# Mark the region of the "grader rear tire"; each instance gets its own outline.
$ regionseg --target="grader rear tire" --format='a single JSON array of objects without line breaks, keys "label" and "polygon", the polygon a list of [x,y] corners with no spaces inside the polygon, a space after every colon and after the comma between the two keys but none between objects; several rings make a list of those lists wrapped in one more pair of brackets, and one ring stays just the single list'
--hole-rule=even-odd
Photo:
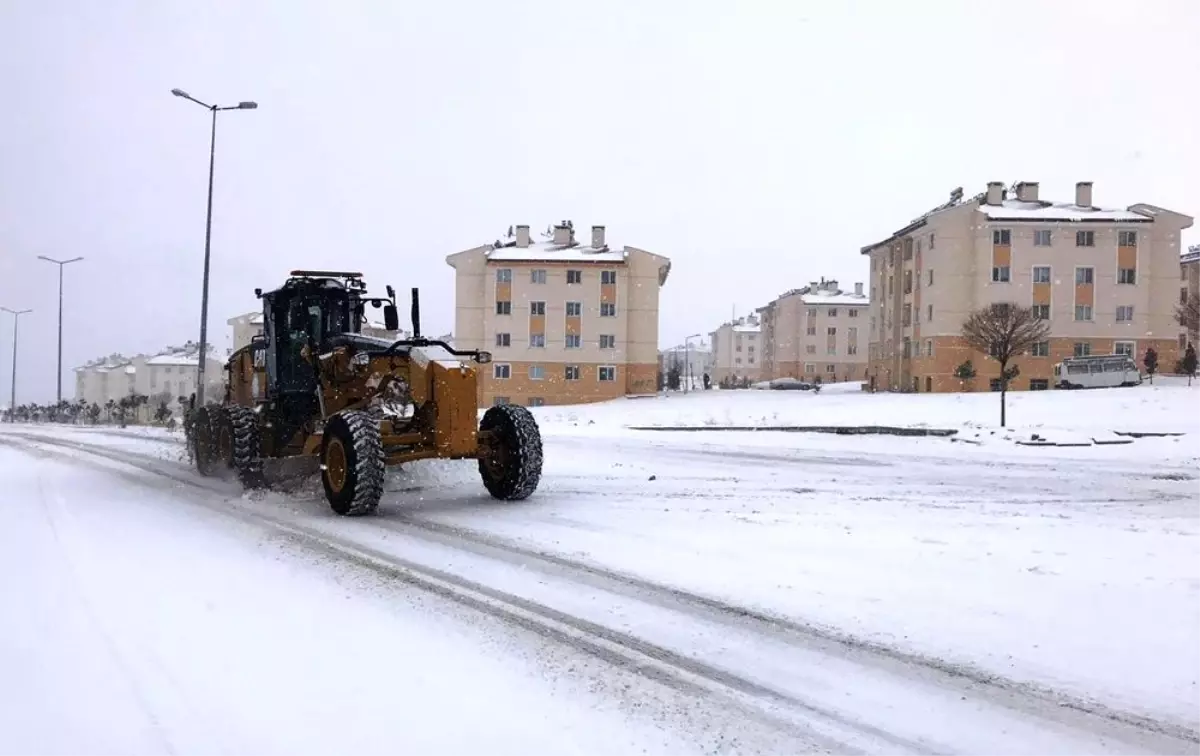
[{"label": "grader rear tire", "polygon": [[336,514],[347,516],[363,516],[375,511],[382,496],[385,471],[385,460],[378,419],[366,411],[346,410],[333,415],[327,420],[322,436],[321,459],[322,480],[328,501]]},{"label": "grader rear tire", "polygon": [[485,413],[479,429],[490,433],[492,439],[482,451],[478,464],[484,486],[494,498],[504,500],[523,500],[535,491],[540,481],[543,457],[540,431],[532,414],[524,407],[508,404],[492,406]]},{"label": "grader rear tire", "polygon": [[245,488],[258,488],[264,485],[260,427],[258,414],[250,408],[239,406],[229,406],[225,411],[229,427],[232,432],[232,465]]}]

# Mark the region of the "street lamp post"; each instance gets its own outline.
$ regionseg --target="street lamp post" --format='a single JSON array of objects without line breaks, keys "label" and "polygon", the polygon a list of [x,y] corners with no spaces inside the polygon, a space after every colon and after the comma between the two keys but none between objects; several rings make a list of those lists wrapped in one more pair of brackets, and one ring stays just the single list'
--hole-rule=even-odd
[{"label": "street lamp post", "polygon": [[12,371],[10,405],[9,409],[10,417],[15,423],[16,399],[17,355],[17,346],[19,317],[32,311],[31,309],[15,310],[5,307],[0,307],[0,310],[11,313],[14,317]]},{"label": "street lamp post", "polygon": [[198,406],[203,406],[205,390],[205,374],[207,350],[207,318],[211,239],[213,186],[215,163],[215,141],[217,112],[229,110],[250,110],[257,109],[257,103],[252,101],[244,101],[232,106],[224,106],[210,105],[191,96],[183,90],[177,88],[170,91],[174,95],[191,101],[210,111],[212,118],[210,148],[210,163],[208,187],[202,293],[196,398]]},{"label": "street lamp post", "polygon": [[65,265],[83,260],[83,256],[65,260],[58,260],[45,256],[39,255],[38,259],[59,265],[59,296],[58,319],[57,390],[57,401],[60,405],[62,401],[62,346],[63,324],[63,269]]},{"label": "street lamp post", "polygon": [[699,338],[702,334],[695,334],[685,337],[685,370],[687,378],[685,386],[685,394],[691,390],[693,377],[690,356],[690,340],[694,338]]}]

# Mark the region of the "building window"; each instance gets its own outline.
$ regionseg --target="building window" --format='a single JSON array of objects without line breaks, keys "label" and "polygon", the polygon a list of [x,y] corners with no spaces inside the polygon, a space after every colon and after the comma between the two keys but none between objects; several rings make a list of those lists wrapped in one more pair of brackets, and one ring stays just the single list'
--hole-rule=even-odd
[{"label": "building window", "polygon": [[1052,230],[1044,229],[1042,230],[1035,230],[1034,235],[1034,246],[1051,246],[1052,242]]},{"label": "building window", "polygon": [[828,327],[827,330],[827,335],[830,336],[836,336],[837,331],[837,327]]},{"label": "building window", "polygon": [[612,382],[616,380],[616,366],[600,366],[598,369],[598,380],[602,382]]},{"label": "building window", "polygon": [[805,363],[805,374],[813,374],[816,372],[814,363]]},{"label": "building window", "polygon": [[617,282],[617,272],[614,270],[603,270],[601,273],[601,285],[615,285]]},{"label": "building window", "polygon": [[1050,319],[1050,305],[1046,304],[1036,304],[1032,306],[1032,312],[1035,319],[1044,320]]},{"label": "building window", "polygon": [[848,317],[855,318],[859,317],[859,312],[858,308],[848,308]]},{"label": "building window", "polygon": [[511,315],[511,301],[496,301],[496,315]]},{"label": "building window", "polygon": [[1182,305],[1187,305],[1188,301],[1188,292],[1186,288],[1181,288],[1180,290],[1179,303]]},{"label": "building window", "polygon": [[932,378],[929,376],[925,376],[925,392],[932,392]]},{"label": "building window", "polygon": [[1137,231],[1118,231],[1119,246],[1132,247],[1137,247]]},{"label": "building window", "polygon": [[1134,308],[1130,305],[1118,306],[1116,309],[1116,322],[1132,322],[1133,318],[1133,312]]},{"label": "building window", "polygon": [[510,403],[510,398],[502,396],[497,396],[493,398],[493,405],[498,406],[502,405],[506,405]]},{"label": "building window", "polygon": [[808,318],[815,318],[818,316],[818,312],[817,308],[808,308],[807,312]]},{"label": "building window", "polygon": [[581,316],[582,308],[582,303],[577,301],[568,301],[566,304],[566,316],[571,317],[577,317]]},{"label": "building window", "polygon": [[546,303],[543,301],[530,301],[530,314],[536,316],[545,316],[545,307]]},{"label": "building window", "polygon": [[912,271],[904,271],[904,282],[903,286],[905,295],[911,293],[913,288],[913,276]]},{"label": "building window", "polygon": [[816,354],[816,346],[811,344],[806,346],[806,354]]},{"label": "building window", "polygon": [[893,293],[893,284],[894,280],[892,276],[889,276],[888,278],[887,293],[890,297]]},{"label": "building window", "polygon": [[582,284],[582,270],[567,270],[567,285]]},{"label": "building window", "polygon": [[809,324],[806,329],[806,334],[810,336],[816,336],[816,326],[813,324]]},{"label": "building window", "polygon": [[927,306],[927,312],[926,323],[930,322],[933,318],[932,314],[933,310],[932,303]]},{"label": "building window", "polygon": [[1120,268],[1118,271],[1118,284],[1128,284],[1132,285],[1136,284],[1136,269],[1130,268]]},{"label": "building window", "polygon": [[532,380],[543,380],[545,377],[545,370],[543,366],[539,365],[531,365],[529,368],[529,378]]},{"label": "building window", "polygon": [[930,232],[929,239],[929,249],[932,250],[935,248],[935,234]]},{"label": "building window", "polygon": [[495,347],[511,347],[511,333],[495,333]]},{"label": "building window", "polygon": [[742,359],[739,357],[735,359],[735,364],[740,366],[742,363]]},{"label": "building window", "polygon": [[564,369],[564,376],[565,380],[571,381],[580,380],[580,367],[577,365],[567,365]]},{"label": "building window", "polygon": [[933,285],[934,281],[934,270],[931,268],[927,270],[927,286]]},{"label": "building window", "polygon": [[1076,231],[1076,247],[1094,247],[1094,231]]},{"label": "building window", "polygon": [[511,365],[503,363],[496,363],[493,367],[493,377],[496,379],[509,379],[511,376]]},{"label": "building window", "polygon": [[837,355],[837,349],[835,344],[828,344],[827,347],[827,355]]},{"label": "building window", "polygon": [[735,351],[740,353],[743,349],[742,343],[738,343],[735,348]]},{"label": "building window", "polygon": [[616,305],[613,303],[601,303],[600,308],[600,317],[616,317]]},{"label": "building window", "polygon": [[1091,321],[1093,318],[1093,309],[1091,305],[1075,305],[1075,321]]},{"label": "building window", "polygon": [[832,364],[827,364],[825,371],[828,374],[836,374],[836,366]]},{"label": "building window", "polygon": [[544,398],[540,397],[530,397],[528,400],[528,407],[541,407],[545,406]]},{"label": "building window", "polygon": [[599,345],[601,349],[616,349],[616,337],[612,334],[601,334],[599,338]]},{"label": "building window", "polygon": [[1049,341],[1040,341],[1033,344],[1030,350],[1030,355],[1036,357],[1049,357]]},{"label": "building window", "polygon": [[1033,269],[1033,283],[1051,283],[1051,268],[1048,266],[1035,266]]},{"label": "building window", "polygon": [[838,308],[830,308],[828,311],[828,317],[833,318],[838,316]]},{"label": "building window", "polygon": [[927,357],[932,357],[934,353],[934,343],[932,339],[927,339],[925,343],[925,353]]},{"label": "building window", "polygon": [[532,348],[545,348],[545,333],[530,333],[529,346]]},{"label": "building window", "polygon": [[1181,351],[1185,351],[1188,343],[1187,338],[1187,334],[1180,334],[1178,340],[1178,346]]},{"label": "building window", "polygon": [[1007,229],[995,229],[993,232],[993,244],[1002,246],[1011,244],[1011,230]]},{"label": "building window", "polygon": [[1092,284],[1094,281],[1094,269],[1090,267],[1080,267],[1076,269],[1075,283],[1078,285],[1085,284]]},{"label": "building window", "polygon": [[1085,357],[1091,355],[1091,345],[1087,342],[1075,342],[1073,350],[1073,355],[1076,357]]},{"label": "building window", "polygon": [[1010,266],[993,266],[992,271],[992,282],[1002,282],[1006,283],[1010,281]]},{"label": "building window", "polygon": [[1049,386],[1049,383],[1047,379],[1030,379],[1029,384],[1030,391],[1048,390]]},{"label": "building window", "polygon": [[565,338],[565,348],[572,349],[581,348],[581,334],[567,334]]},{"label": "building window", "polygon": [[911,325],[912,315],[912,305],[907,303],[903,306],[902,315],[902,326],[907,327]]},{"label": "building window", "polygon": [[1131,341],[1115,341],[1114,346],[1113,353],[1133,357],[1135,353],[1135,343]]},{"label": "building window", "polygon": [[512,279],[512,269],[496,269],[496,283],[511,283]]},{"label": "building window", "polygon": [[547,271],[544,269],[533,269],[531,272],[531,284],[546,284]]}]

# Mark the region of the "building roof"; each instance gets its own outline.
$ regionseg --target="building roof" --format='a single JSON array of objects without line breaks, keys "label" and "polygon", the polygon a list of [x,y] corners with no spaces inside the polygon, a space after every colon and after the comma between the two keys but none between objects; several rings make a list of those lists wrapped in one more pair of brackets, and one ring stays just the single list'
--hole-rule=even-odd
[{"label": "building roof", "polygon": [[1012,199],[1003,199],[999,205],[980,204],[979,209],[991,220],[1047,221],[1080,222],[1094,221],[1123,222],[1149,222],[1153,220],[1151,215],[1129,209],[1124,210],[1095,207],[1085,207],[1069,203],[1054,203],[1046,201],[1024,201]]},{"label": "building roof", "polygon": [[1180,264],[1190,264],[1200,262],[1200,244],[1189,246],[1187,252],[1181,254]]},{"label": "building roof", "polygon": [[521,248],[514,241],[503,246],[488,245],[487,257],[490,261],[503,262],[560,262],[621,263],[625,261],[627,254],[626,250],[616,251],[607,246],[596,248],[582,245],[568,246],[555,245],[552,241],[532,242],[528,247]]},{"label": "building roof", "polygon": [[990,220],[1025,222],[1118,222],[1141,223],[1151,222],[1164,209],[1141,203],[1130,206],[1124,210],[1044,201],[1025,201],[1007,198],[1007,191],[999,204],[991,205],[986,203],[987,191],[965,200],[961,188],[957,188],[951,192],[949,201],[931,209],[884,239],[861,248],[860,252],[864,254],[904,236],[926,225],[931,217],[949,210],[964,207],[973,207],[983,213]]},{"label": "building roof", "polygon": [[805,305],[869,306],[869,298],[865,293],[861,294],[840,290],[837,280],[826,280],[822,278],[820,282],[803,287],[790,290],[782,294],[764,308],[758,308],[760,312],[767,310],[777,301],[794,296],[799,296]]}]

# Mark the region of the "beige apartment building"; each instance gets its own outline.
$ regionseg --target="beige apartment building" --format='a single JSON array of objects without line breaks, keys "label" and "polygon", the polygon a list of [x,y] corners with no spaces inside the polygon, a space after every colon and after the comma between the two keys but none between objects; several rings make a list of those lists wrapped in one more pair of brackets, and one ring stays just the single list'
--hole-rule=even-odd
[{"label": "beige apartment building", "polygon": [[841,290],[838,280],[822,280],[787,292],[758,310],[761,326],[761,379],[766,380],[787,377],[828,382],[864,380],[866,376],[868,333],[867,327],[869,299],[860,283],[855,283],[853,292]]},{"label": "beige apartment building", "polygon": [[[998,363],[968,348],[960,338],[962,322],[972,310],[999,301],[1031,306],[1051,324],[1051,336],[1017,361],[1021,373],[1011,386],[1016,389],[1043,389],[1053,385],[1053,364],[1072,355],[1127,353],[1140,358],[1151,345],[1158,351],[1160,365],[1171,366],[1179,356],[1178,325],[1173,314],[1178,295],[1181,231],[1192,226],[1192,217],[1147,204],[1135,204],[1123,210],[1094,206],[1092,183],[1078,182],[1072,203],[1041,200],[1037,182],[1020,182],[1010,195],[1002,183],[992,182],[983,193],[964,201],[961,187],[948,200],[885,239],[861,249],[871,259],[868,381],[879,390],[932,391],[987,390],[998,385]],[[978,376],[965,388],[953,374],[957,366],[970,359]]]},{"label": "beige apartment building", "polygon": [[[1184,305],[1189,301],[1200,301],[1200,245],[1193,245],[1180,258],[1181,285],[1179,295],[1179,304]],[[1200,333],[1195,327],[1190,330],[1180,327],[1179,338],[1180,357],[1189,343],[1200,349]]]},{"label": "beige apartment building", "polygon": [[605,226],[592,226],[589,240],[577,241],[573,223],[564,221],[549,228],[540,241],[532,239],[528,225],[517,225],[505,239],[450,255],[445,259],[456,271],[455,342],[458,349],[485,349],[493,354],[493,364],[481,368],[480,401],[485,405],[510,402],[530,406],[595,402],[632,394],[654,394],[657,388],[659,291],[670,271],[669,259],[631,246],[616,248],[608,244]]},{"label": "beige apartment building", "polygon": [[712,347],[712,364],[711,380],[715,386],[727,381],[738,383],[748,379],[752,383],[760,380],[761,372],[761,326],[757,316],[752,315],[736,318],[723,324],[709,334]]}]

